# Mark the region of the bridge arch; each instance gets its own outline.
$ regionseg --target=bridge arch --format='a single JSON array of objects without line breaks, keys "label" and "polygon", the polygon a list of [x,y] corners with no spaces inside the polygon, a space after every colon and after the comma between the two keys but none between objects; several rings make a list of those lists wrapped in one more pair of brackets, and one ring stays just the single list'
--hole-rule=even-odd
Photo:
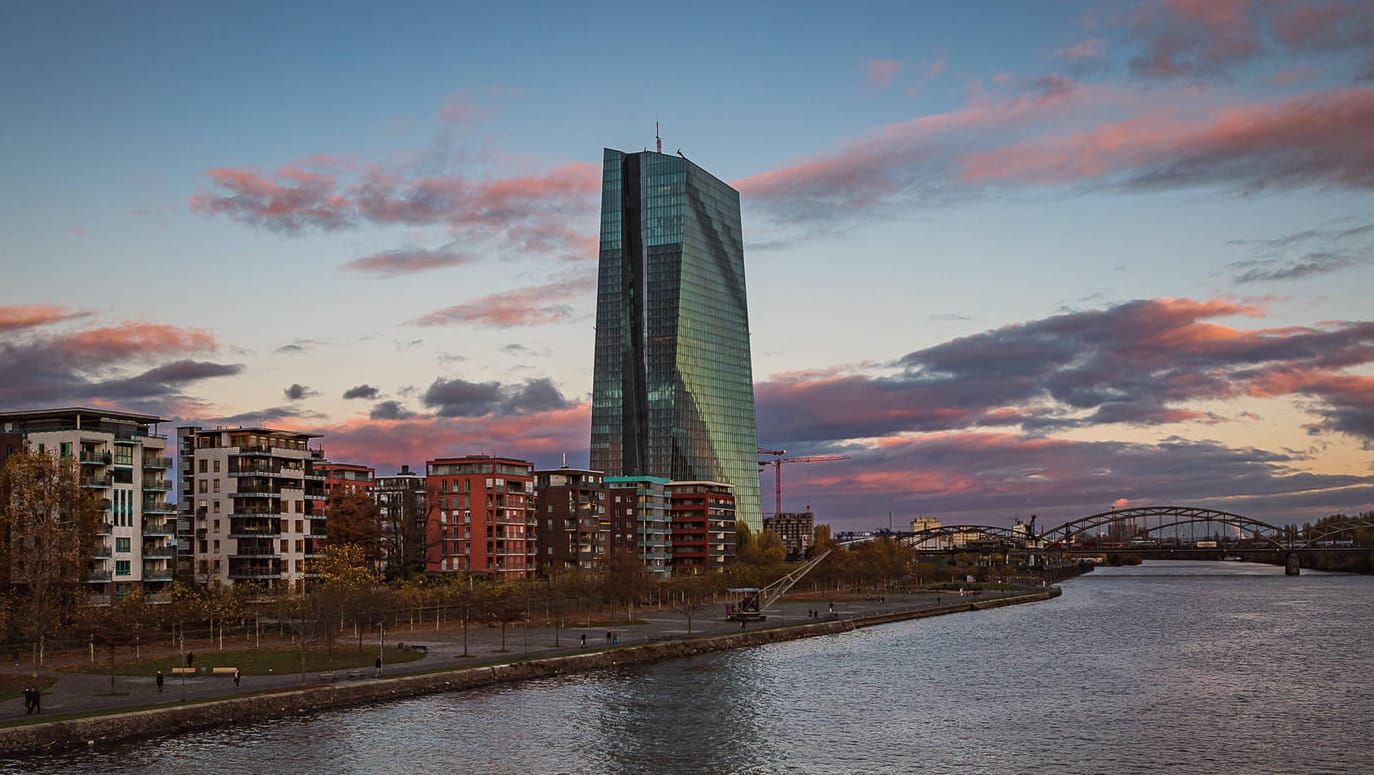
[{"label": "bridge arch", "polygon": [[[962,524],[958,525],[944,525],[919,531],[884,531],[841,544],[847,547],[886,537],[894,539],[900,544],[909,548],[953,548],[953,539],[958,536],[978,536],[977,540],[994,542],[1003,547],[1019,549],[1025,549],[1032,540],[1026,531],[1000,526]],[[937,547],[923,546],[932,542],[936,543]],[[939,546],[943,538],[947,546]]]},{"label": "bridge arch", "polygon": [[[1239,529],[1251,538],[1267,542],[1277,549],[1288,549],[1292,542],[1290,531],[1250,517],[1220,510],[1187,506],[1145,506],[1102,512],[1077,519],[1045,531],[1038,536],[1044,542],[1070,544],[1083,535],[1103,526],[1128,522],[1139,523],[1149,533],[1167,528],[1204,523],[1218,523]],[[1154,525],[1149,522],[1150,518],[1158,518]]]}]

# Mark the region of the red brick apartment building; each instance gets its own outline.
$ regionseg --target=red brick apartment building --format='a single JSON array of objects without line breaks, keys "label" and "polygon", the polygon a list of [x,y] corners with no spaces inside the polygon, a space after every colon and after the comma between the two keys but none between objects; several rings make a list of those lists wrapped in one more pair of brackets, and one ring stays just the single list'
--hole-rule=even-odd
[{"label": "red brick apartment building", "polygon": [[426,462],[427,510],[427,571],[480,573],[498,576],[525,576],[536,568],[536,524],[533,465],[518,459],[480,455],[462,457],[440,458]]}]

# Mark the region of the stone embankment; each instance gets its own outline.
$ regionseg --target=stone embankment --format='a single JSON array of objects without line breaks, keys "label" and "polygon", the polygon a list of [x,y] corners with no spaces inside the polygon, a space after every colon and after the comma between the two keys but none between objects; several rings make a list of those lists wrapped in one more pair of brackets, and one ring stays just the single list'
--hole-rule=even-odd
[{"label": "stone embankment", "polygon": [[709,637],[668,640],[503,664],[479,666],[351,684],[334,684],[263,693],[168,708],[161,708],[0,729],[0,754],[8,755],[52,751],[149,736],[168,735],[330,709],[368,705],[425,695],[638,664],[843,632],[893,622],[1047,600],[1062,594],[1055,586],[1031,593],[980,600],[961,597],[949,605],[782,627],[765,627]]}]

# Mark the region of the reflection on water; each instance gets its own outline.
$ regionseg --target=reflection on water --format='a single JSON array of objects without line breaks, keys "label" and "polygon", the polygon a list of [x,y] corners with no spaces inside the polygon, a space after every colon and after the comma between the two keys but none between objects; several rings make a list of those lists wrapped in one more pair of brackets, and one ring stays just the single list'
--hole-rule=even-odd
[{"label": "reflection on water", "polygon": [[986,773],[1366,773],[1374,771],[1374,701],[1374,578],[1310,572],[1292,579],[1273,566],[1175,561],[1101,570],[1065,584],[1065,595],[1050,602],[888,625],[850,633],[645,666],[412,700],[20,762],[0,762],[0,768],[29,772],[130,771],[167,773],[320,771],[343,772],[621,773],[887,773],[899,771]]}]

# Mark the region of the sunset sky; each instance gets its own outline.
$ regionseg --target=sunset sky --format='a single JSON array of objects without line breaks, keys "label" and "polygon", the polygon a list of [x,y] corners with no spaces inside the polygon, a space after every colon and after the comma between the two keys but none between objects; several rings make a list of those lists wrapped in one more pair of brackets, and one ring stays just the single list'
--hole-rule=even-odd
[{"label": "sunset sky", "polygon": [[[16,2],[0,7],[0,411],[76,405],[155,413],[175,424],[259,424],[319,432],[330,459],[374,465],[380,475],[439,456],[477,452],[521,456],[542,467],[587,465],[601,148],[652,149],[658,120],[666,153],[682,153],[742,192],[760,446],[801,454],[849,454],[850,461],[784,467],[785,510],[810,507],[837,529],[864,529],[927,514],[945,521],[1002,524],[1036,513],[1044,526],[1122,505],[1204,505],[1278,523],[1374,507],[1374,1],[1169,0],[1077,2],[599,4]],[[772,469],[763,476],[765,513],[772,512]]]}]

